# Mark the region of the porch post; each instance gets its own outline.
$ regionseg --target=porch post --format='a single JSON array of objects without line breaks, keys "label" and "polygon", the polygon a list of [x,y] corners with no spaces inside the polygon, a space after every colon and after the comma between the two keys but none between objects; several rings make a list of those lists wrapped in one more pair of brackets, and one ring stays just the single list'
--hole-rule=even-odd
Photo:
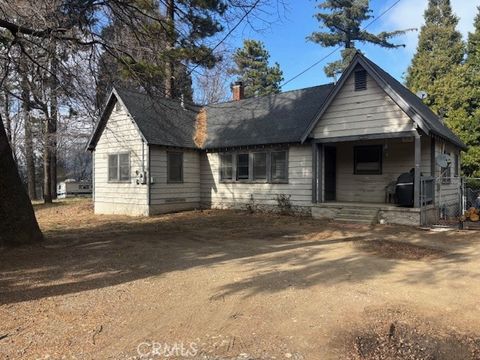
[{"label": "porch post", "polygon": [[317,203],[317,190],[318,170],[318,145],[316,142],[312,142],[312,203]]},{"label": "porch post", "polygon": [[421,181],[421,137],[419,134],[415,134],[415,162],[414,185],[414,207],[419,209],[420,205],[420,197],[421,191],[420,193]]},{"label": "porch post", "polygon": [[318,148],[318,155],[317,168],[318,166],[317,172],[318,176],[317,177],[317,202],[323,203],[324,201],[324,168],[324,145],[319,143]]},{"label": "porch post", "polygon": [[436,142],[435,137],[432,136],[431,139],[430,153],[431,169],[431,176],[434,177],[436,176],[436,162],[435,157]]}]

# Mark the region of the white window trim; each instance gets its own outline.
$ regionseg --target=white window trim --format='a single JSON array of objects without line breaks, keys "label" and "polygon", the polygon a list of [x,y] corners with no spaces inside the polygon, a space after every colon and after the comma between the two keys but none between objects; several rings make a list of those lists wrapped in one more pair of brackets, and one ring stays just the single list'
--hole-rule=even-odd
[{"label": "white window trim", "polygon": [[[131,181],[131,154],[128,150],[123,152],[109,153],[107,155],[107,182],[110,183],[130,183]],[[120,155],[128,155],[128,164],[129,176],[128,180],[120,180]],[[116,156],[117,158],[117,174],[116,179],[110,179],[110,166],[109,162],[110,156]]]},{"label": "white window trim", "polygon": [[[289,148],[273,148],[271,149],[262,149],[246,151],[236,150],[238,151],[229,151],[218,153],[219,164],[218,169],[218,178],[220,183],[239,183],[262,184],[289,184]],[[271,160],[271,154],[276,152],[285,152],[286,160],[286,178],[279,180],[273,180],[271,176],[272,165]],[[253,172],[253,153],[266,153],[267,162],[266,164],[267,178],[255,180]],[[237,162],[238,154],[249,154],[249,179],[237,179]],[[221,173],[222,165],[222,155],[228,155],[232,155],[232,179],[222,179]]]}]

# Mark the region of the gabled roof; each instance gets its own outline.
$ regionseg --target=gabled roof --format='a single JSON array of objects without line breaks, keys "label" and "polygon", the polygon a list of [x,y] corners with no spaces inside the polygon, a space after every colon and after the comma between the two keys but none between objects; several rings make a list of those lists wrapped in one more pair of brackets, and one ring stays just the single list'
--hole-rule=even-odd
[{"label": "gabled roof", "polygon": [[299,142],[304,130],[316,115],[334,86],[333,84],[324,85],[255,98],[251,98],[207,106],[207,138],[203,148],[209,149],[239,146],[264,145]]},{"label": "gabled roof", "polygon": [[180,101],[150,96],[146,94],[128,90],[114,89],[110,96],[105,109],[88,145],[88,150],[93,150],[102,132],[114,106],[117,101],[124,105],[130,115],[133,119],[141,135],[146,143],[150,145],[157,145],[187,148],[196,148],[193,139],[195,128],[196,115],[199,107],[188,104],[182,106]]},{"label": "gabled roof", "polygon": [[[449,141],[465,150],[465,144],[414,94],[381,68],[358,52],[336,85],[329,84],[260,97],[209,105],[205,107],[206,112],[207,134],[203,149],[216,149],[233,147],[293,143],[301,143],[305,142],[348,78],[357,66],[362,66],[378,84],[392,99],[417,125],[426,135],[434,135]],[[107,105],[88,145],[89,150],[93,151],[117,100],[124,105],[133,119],[142,137],[147,144],[197,149],[193,140],[195,131],[196,116],[201,108],[193,105],[182,105],[179,101],[155,97],[132,91],[114,89],[108,100]]]},{"label": "gabled roof", "polygon": [[357,66],[362,66],[375,80],[378,84],[392,99],[418,126],[423,131],[428,135],[435,135],[449,141],[463,149],[466,149],[466,145],[452,132],[428,106],[424,104],[420,98],[414,94],[393,77],[358,51],[349,66],[344,72],[320,111],[304,132],[302,139],[302,143],[306,140],[342,87]]}]

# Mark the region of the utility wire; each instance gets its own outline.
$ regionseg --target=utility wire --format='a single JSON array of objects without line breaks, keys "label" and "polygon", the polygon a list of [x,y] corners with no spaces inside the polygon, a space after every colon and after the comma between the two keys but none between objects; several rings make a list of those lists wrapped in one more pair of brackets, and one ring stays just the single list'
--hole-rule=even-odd
[{"label": "utility wire", "polygon": [[216,49],[238,28],[245,19],[254,9],[259,4],[261,0],[256,0],[254,4],[249,8],[241,18],[228,32],[214,47],[210,49],[207,56],[206,56],[193,67],[187,75],[187,76],[191,75],[191,73],[195,71],[196,68],[200,66],[200,64],[202,61],[207,59],[207,57],[211,56]]},{"label": "utility wire", "polygon": [[[282,87],[298,78],[331,56],[336,52],[342,48],[342,46],[337,46],[337,47],[325,56],[306,68],[296,75],[281,84],[280,87]],[[379,16],[375,18],[365,26],[362,30],[365,30],[370,26],[381,18],[401,2],[401,0],[398,0],[394,3],[388,8],[382,12]]]}]

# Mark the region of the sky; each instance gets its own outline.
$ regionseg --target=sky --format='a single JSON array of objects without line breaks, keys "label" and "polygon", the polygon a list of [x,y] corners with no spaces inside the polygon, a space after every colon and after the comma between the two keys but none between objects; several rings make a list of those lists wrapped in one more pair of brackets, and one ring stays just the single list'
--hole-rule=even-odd
[{"label": "sky", "polygon": [[[244,38],[251,38],[263,41],[271,56],[271,62],[278,62],[283,70],[285,80],[290,79],[332,51],[332,48],[323,48],[319,45],[306,40],[307,36],[314,31],[318,31],[319,23],[313,16],[316,11],[315,5],[319,2],[312,0],[286,0],[288,10],[280,15],[281,21],[276,21],[263,31],[255,31],[248,27],[243,27],[230,40],[230,45],[240,47]],[[410,32],[409,34],[395,38],[395,42],[399,44],[405,44],[406,48],[385,49],[370,45],[357,44],[364,54],[398,79],[402,81],[416,48],[418,37],[418,32]],[[412,28],[420,28],[423,23],[423,14],[427,4],[427,0],[401,0],[398,4],[368,28],[369,31],[376,33],[383,31],[398,30]],[[324,75],[323,68],[326,63],[339,58],[338,52],[295,80],[285,85],[281,90],[286,91],[332,82]],[[466,39],[468,32],[473,30],[473,22],[480,0],[451,0],[454,12],[460,19],[458,28]],[[371,0],[370,5],[373,11],[373,15],[378,16],[394,4],[397,0]],[[278,19],[278,15],[272,15],[272,19]]]}]

